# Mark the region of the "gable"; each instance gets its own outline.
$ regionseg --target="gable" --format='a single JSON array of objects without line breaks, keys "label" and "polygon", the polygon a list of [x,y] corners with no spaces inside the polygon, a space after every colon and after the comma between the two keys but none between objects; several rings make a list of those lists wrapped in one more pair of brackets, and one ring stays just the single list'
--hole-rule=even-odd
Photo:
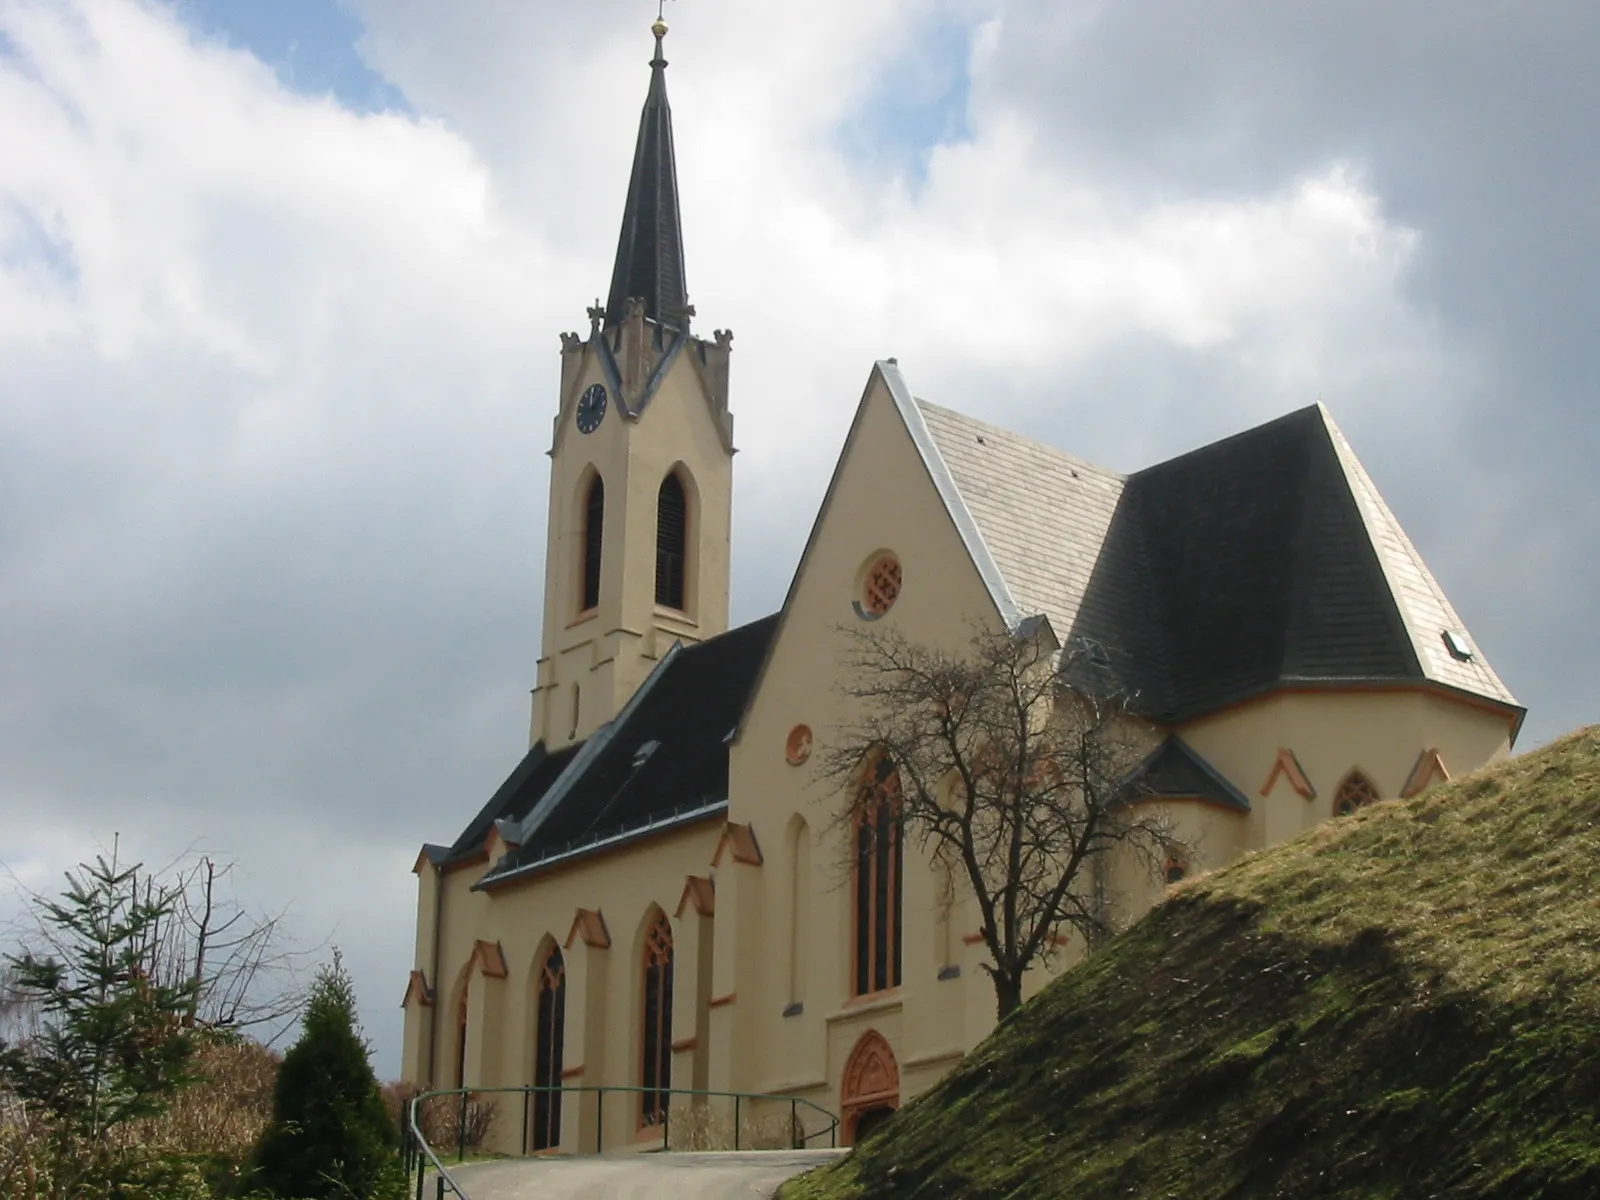
[{"label": "gable", "polygon": [[[865,570],[878,555],[891,552],[901,563],[903,584],[884,621],[921,640],[966,639],[970,621],[1001,619],[1014,625],[1020,612],[961,498],[908,390],[893,363],[879,363],[869,380],[791,584],[773,638],[735,742],[740,744],[761,706],[782,707],[804,694],[805,704],[789,709],[818,732],[837,718],[837,697],[833,691],[839,655],[847,643],[841,628],[858,627],[864,619],[857,607]],[[779,755],[789,728],[787,724],[779,736]]]}]

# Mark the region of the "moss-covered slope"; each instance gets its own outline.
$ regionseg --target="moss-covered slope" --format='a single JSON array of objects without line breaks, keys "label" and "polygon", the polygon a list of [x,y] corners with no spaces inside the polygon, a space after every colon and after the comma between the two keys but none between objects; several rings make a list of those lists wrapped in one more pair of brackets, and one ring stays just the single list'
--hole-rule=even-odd
[{"label": "moss-covered slope", "polygon": [[1540,751],[1414,799],[1376,806],[1183,887],[1124,936],[1040,994],[934,1089],[904,1110],[846,1161],[788,1184],[783,1200],[921,1197],[1553,1197],[1600,1198],[1600,728],[1592,728]]}]

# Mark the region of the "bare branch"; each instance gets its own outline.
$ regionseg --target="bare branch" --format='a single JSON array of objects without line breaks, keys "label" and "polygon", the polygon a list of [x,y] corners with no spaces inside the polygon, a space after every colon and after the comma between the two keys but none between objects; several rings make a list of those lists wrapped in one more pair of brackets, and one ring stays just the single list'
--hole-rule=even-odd
[{"label": "bare branch", "polygon": [[906,837],[962,883],[976,905],[1002,1019],[1020,1003],[1023,974],[1049,957],[1064,935],[1076,931],[1092,946],[1108,931],[1104,859],[1114,851],[1128,850],[1155,869],[1174,840],[1166,817],[1150,806],[1140,805],[1132,779],[1151,736],[1114,685],[1092,694],[1064,683],[1075,655],[1039,638],[978,627],[959,654],[911,642],[894,628],[849,626],[840,689],[858,716],[823,740],[818,774],[840,797],[832,815],[834,828],[852,828],[867,805],[881,802],[881,792],[865,786],[864,768],[895,772],[900,816]]}]

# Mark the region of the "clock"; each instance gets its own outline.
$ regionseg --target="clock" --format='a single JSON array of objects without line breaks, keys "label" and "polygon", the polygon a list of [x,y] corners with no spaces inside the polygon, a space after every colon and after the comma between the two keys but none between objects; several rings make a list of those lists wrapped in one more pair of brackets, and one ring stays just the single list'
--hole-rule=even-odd
[{"label": "clock", "polygon": [[576,423],[580,433],[587,434],[594,432],[600,425],[605,415],[607,407],[607,392],[602,384],[594,384],[583,393],[578,403],[576,411]]}]

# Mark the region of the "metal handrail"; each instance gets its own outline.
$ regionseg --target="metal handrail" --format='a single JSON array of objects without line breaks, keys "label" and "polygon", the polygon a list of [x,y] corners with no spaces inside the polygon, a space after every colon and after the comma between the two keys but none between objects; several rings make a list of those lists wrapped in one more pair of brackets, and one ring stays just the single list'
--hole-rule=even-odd
[{"label": "metal handrail", "polygon": [[424,1099],[437,1093],[424,1092],[413,1097],[408,1107],[408,1133],[407,1144],[403,1149],[407,1159],[403,1167],[408,1175],[411,1167],[409,1160],[413,1149],[419,1149],[426,1162],[420,1156],[416,1164],[417,1174],[416,1199],[422,1200],[427,1162],[431,1162],[435,1169],[438,1183],[437,1198],[443,1200],[447,1188],[462,1200],[471,1200],[468,1195],[451,1175],[422,1135],[417,1116],[418,1105]]},{"label": "metal handrail", "polygon": [[829,1124],[813,1133],[801,1133],[800,1147],[827,1132],[831,1149],[837,1147],[840,1117],[811,1100],[788,1094],[669,1088],[648,1088],[641,1085],[523,1085],[510,1087],[441,1089],[419,1093],[409,1102],[408,1119],[407,1174],[411,1167],[411,1145],[422,1152],[415,1164],[417,1171],[416,1200],[423,1200],[424,1180],[428,1163],[432,1163],[438,1178],[438,1200],[442,1200],[447,1189],[463,1200],[471,1200],[422,1135],[418,1114],[421,1102],[441,1096],[460,1095],[463,1113],[458,1121],[458,1165],[466,1158],[466,1108],[470,1096],[517,1094],[524,1096],[523,1132],[523,1155],[527,1156],[528,1100],[537,1093],[557,1095],[593,1093],[597,1096],[596,1154],[603,1152],[603,1106],[605,1093],[665,1095],[668,1099],[662,1111],[662,1149],[670,1149],[670,1100],[675,1096],[734,1099],[734,1150],[739,1150],[740,1110],[743,1101],[788,1103],[791,1110],[791,1130],[796,1126],[798,1109],[802,1106],[824,1116]]}]

